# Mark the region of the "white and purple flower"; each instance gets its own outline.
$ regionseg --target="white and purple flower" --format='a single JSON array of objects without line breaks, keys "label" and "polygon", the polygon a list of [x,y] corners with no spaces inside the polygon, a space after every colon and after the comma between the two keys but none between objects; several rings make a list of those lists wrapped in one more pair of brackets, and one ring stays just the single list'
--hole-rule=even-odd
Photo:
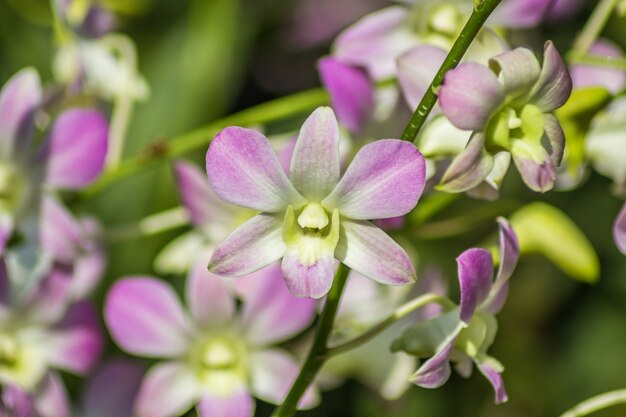
[{"label": "white and purple flower", "polygon": [[27,417],[34,415],[45,417],[71,417],[69,400],[57,370],[83,375],[90,371],[99,359],[103,344],[102,336],[95,309],[87,301],[68,305],[68,271],[62,268],[53,267],[32,285],[25,285],[32,277],[22,275],[39,274],[35,271],[27,271],[29,265],[24,265],[14,253],[8,251],[0,262],[0,385],[2,389],[2,407],[8,408],[13,415]]},{"label": "white and purple flower", "polygon": [[[188,277],[186,288],[188,312],[184,310],[173,290],[161,280],[151,277],[127,277],[117,282],[110,291],[105,306],[105,316],[108,327],[116,343],[127,352],[139,356],[163,359],[148,371],[142,383],[135,406],[137,417],[171,417],[181,415],[196,404],[199,415],[203,417],[252,417],[255,408],[252,395],[269,402],[281,403],[298,371],[298,363],[287,352],[274,346],[291,338],[305,329],[315,316],[315,303],[311,300],[296,299],[290,295],[280,276],[280,269],[277,264],[237,281],[235,290],[243,302],[242,311],[238,314],[235,300],[220,277],[207,272],[204,260],[197,263]],[[300,405],[306,408],[316,403],[315,389],[310,389]]]},{"label": "white and purple flower", "polygon": [[[97,178],[102,171],[107,151],[108,133],[107,121],[99,112],[85,109],[72,109],[64,111],[55,120],[45,140],[37,149],[33,149],[32,141],[35,131],[35,115],[39,108],[42,96],[39,78],[34,69],[24,69],[11,78],[5,85],[0,93],[0,253],[2,253],[14,230],[29,219],[37,216],[37,207],[44,185],[54,188],[75,190],[85,187]],[[28,234],[24,227],[22,233]]]},{"label": "white and purple flower", "polygon": [[496,280],[493,279],[494,263],[490,252],[481,248],[473,248],[466,251],[457,258],[461,296],[460,306],[437,317],[420,323],[410,329],[399,339],[394,342],[392,349],[407,352],[418,357],[429,357],[409,379],[416,385],[427,388],[436,388],[444,384],[451,374],[450,362],[454,362],[456,370],[463,376],[470,377],[473,362],[494,387],[496,404],[508,400],[501,376],[503,367],[497,360],[487,355],[487,351],[493,342],[497,331],[496,313],[503,307],[508,291],[508,281],[517,263],[519,252],[517,237],[506,220],[499,218],[500,230],[500,261]]},{"label": "white and purple flower", "polygon": [[474,132],[464,151],[455,158],[443,177],[439,186],[443,190],[451,192],[466,191],[480,184],[492,171],[495,165],[495,155],[501,152],[509,152],[525,183],[534,191],[545,192],[553,187],[556,176],[555,169],[560,163],[564,153],[565,138],[559,122],[552,113],[566,102],[572,90],[572,82],[562,58],[552,43],[548,41],[545,45],[543,65],[539,63],[533,52],[525,48],[518,48],[501,54],[489,60],[489,67],[474,63],[465,63],[447,73],[439,93],[439,102],[444,115],[458,128]]},{"label": "white and purple flower", "polygon": [[291,161],[289,179],[284,172],[266,137],[253,130],[236,127],[226,128],[214,139],[207,153],[206,164],[209,181],[216,194],[228,202],[253,209],[261,212],[238,228],[215,249],[209,265],[211,271],[223,276],[241,276],[260,269],[282,258],[282,271],[290,292],[299,297],[322,298],[329,290],[339,261],[367,277],[383,283],[395,285],[406,284],[415,280],[415,271],[405,251],[385,233],[367,220],[401,216],[413,209],[423,190],[425,173],[424,159],[413,144],[395,139],[382,139],[365,146],[358,152],[342,178],[340,172],[339,131],[334,112],[329,108],[318,108],[305,122],[300,131]]}]

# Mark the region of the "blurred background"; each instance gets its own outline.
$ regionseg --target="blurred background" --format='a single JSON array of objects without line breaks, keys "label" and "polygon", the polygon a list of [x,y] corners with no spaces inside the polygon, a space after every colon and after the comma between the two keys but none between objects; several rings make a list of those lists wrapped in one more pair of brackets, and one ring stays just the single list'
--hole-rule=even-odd
[{"label": "blurred background", "polygon": [[[592,285],[573,280],[542,256],[524,256],[512,279],[509,298],[499,318],[499,332],[491,353],[507,367],[504,376],[510,400],[505,405],[495,406],[490,385],[476,372],[468,381],[454,374],[446,385],[434,391],[413,387],[401,398],[389,403],[355,381],[325,393],[321,406],[301,416],[351,416],[490,417],[555,416],[579,401],[605,391],[626,387],[626,257],[618,252],[611,237],[612,223],[622,203],[610,193],[610,181],[593,173],[577,190],[540,195],[528,191],[512,171],[502,187],[504,192],[493,213],[472,224],[467,233],[440,238],[418,229],[413,238],[420,268],[436,263],[444,269],[454,296],[457,286],[455,257],[468,246],[478,244],[494,233],[493,218],[529,201],[543,200],[565,211],[587,236],[600,258],[600,279]],[[103,2],[118,14],[116,30],[131,37],[137,45],[139,70],[150,87],[150,98],[137,105],[130,123],[124,155],[135,155],[156,141],[165,141],[225,115],[277,97],[320,86],[315,62],[327,53],[335,34],[360,17],[387,4],[384,0],[109,0]],[[45,83],[51,80],[55,43],[50,6],[46,0],[0,0],[0,81],[4,82],[22,66],[35,66]],[[106,227],[123,225],[179,204],[168,163],[161,163],[115,184],[89,199],[72,201],[74,210],[97,213]],[[111,282],[124,275],[151,273],[154,255],[181,230],[155,236],[128,240],[110,245],[108,274],[96,297],[100,302]],[[538,47],[547,39],[554,39],[560,50],[566,50],[595,2],[588,1],[568,19],[516,34],[525,43]],[[446,221],[457,216],[482,217],[488,204],[463,197],[455,201],[446,212],[432,219],[430,227],[445,227]],[[626,49],[626,24],[616,18],[608,24],[606,36]],[[306,114],[266,127],[268,132],[281,132],[298,127]],[[626,405],[598,413],[598,417],[626,416]],[[272,411],[271,405],[259,404],[257,415],[266,416]],[[205,149],[188,156],[198,162],[203,160]],[[68,377],[68,384],[80,390],[81,380]],[[182,286],[181,277],[167,277],[176,286]],[[117,349],[109,342],[111,353]]]}]

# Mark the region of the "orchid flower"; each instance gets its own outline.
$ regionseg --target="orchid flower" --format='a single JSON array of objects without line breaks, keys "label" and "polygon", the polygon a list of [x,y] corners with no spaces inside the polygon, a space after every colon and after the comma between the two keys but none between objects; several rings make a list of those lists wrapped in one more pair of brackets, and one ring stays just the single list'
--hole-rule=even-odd
[{"label": "orchid flower", "polygon": [[416,385],[427,388],[436,388],[444,384],[451,374],[449,362],[455,362],[457,371],[463,376],[470,377],[473,362],[494,387],[496,404],[508,400],[501,376],[503,367],[497,360],[487,355],[487,350],[493,342],[497,329],[495,315],[504,304],[508,290],[508,281],[516,265],[519,253],[519,247],[516,236],[506,220],[500,218],[500,262],[497,277],[493,280],[494,263],[490,252],[480,248],[473,248],[466,251],[457,258],[461,295],[460,306],[435,318],[419,323],[394,342],[392,349],[398,351],[405,351],[419,357],[429,357],[409,379]]},{"label": "orchid flower", "polygon": [[100,233],[100,226],[94,218],[86,218],[76,219],[68,209],[53,196],[46,195],[42,198],[40,224],[40,230],[39,234],[42,246],[53,258],[58,264],[73,268],[70,287],[71,299],[78,300],[86,298],[100,281],[103,275],[106,264],[106,256],[102,244],[97,240]]},{"label": "orchid flower", "polygon": [[626,255],[626,203],[622,208],[618,216],[615,221],[614,228],[614,238],[617,246],[622,253]]},{"label": "orchid flower", "polygon": [[14,283],[27,281],[27,277],[23,276],[25,269],[19,267],[19,262],[10,251],[0,263],[0,383],[3,391],[2,402],[16,413],[11,415],[30,417],[34,413],[42,417],[70,417],[69,402],[62,382],[55,368],[81,375],[86,373],[96,364],[102,349],[103,342],[95,309],[85,301],[67,306],[68,272],[61,268],[52,268],[38,283],[25,293]]},{"label": "orchid flower", "polygon": [[35,128],[34,118],[41,102],[41,88],[38,74],[32,69],[24,69],[11,78],[5,85],[0,93],[0,253],[2,253],[15,228],[20,222],[36,216],[36,207],[44,184],[53,188],[70,189],[81,189],[95,180],[102,170],[106,156],[108,131],[107,122],[101,114],[93,110],[79,109],[67,110],[57,117],[46,139],[38,149],[32,150],[31,143]]},{"label": "orchid flower", "polygon": [[102,36],[111,31],[115,25],[115,17],[111,11],[92,1],[70,0],[54,0],[52,4],[59,16],[70,27],[76,32],[82,36],[89,38],[93,38]]},{"label": "orchid flower", "polygon": [[543,66],[529,49],[519,48],[501,54],[491,59],[488,67],[474,63],[465,63],[447,73],[439,93],[439,102],[444,115],[458,128],[474,132],[465,150],[455,158],[442,179],[439,187],[445,191],[458,192],[473,188],[486,178],[494,167],[494,155],[503,151],[509,152],[525,183],[534,191],[544,192],[552,188],[556,178],[555,167],[559,165],[563,156],[565,137],[557,119],[552,112],[566,102],[571,92],[572,84],[567,69],[554,45],[549,41],[545,44]]},{"label": "orchid flower", "polygon": [[[242,311],[237,315],[235,302],[221,278],[206,271],[204,261],[200,261],[192,270],[187,280],[186,293],[189,314],[184,310],[172,289],[161,280],[151,277],[129,277],[121,279],[110,290],[105,305],[105,317],[107,325],[116,343],[128,353],[140,356],[162,359],[148,371],[141,385],[135,406],[137,417],[165,417],[182,415],[195,404],[201,417],[251,417],[254,412],[254,402],[251,395],[273,403],[282,401],[298,371],[298,364],[287,352],[273,346],[292,337],[309,325],[315,314],[315,304],[310,300],[295,299],[290,295],[280,277],[280,268],[275,265],[237,282],[237,291],[243,302]],[[300,406],[309,407],[315,404],[315,392],[311,388]]]},{"label": "orchid flower", "polygon": [[423,190],[425,170],[423,157],[411,143],[393,139],[379,140],[365,146],[359,151],[341,179],[340,174],[338,125],[333,110],[323,107],[314,111],[301,128],[292,157],[289,178],[284,173],[266,137],[253,130],[236,127],[226,128],[214,139],[207,152],[206,163],[208,178],[216,194],[228,202],[262,212],[238,228],[215,249],[209,265],[210,271],[223,276],[241,276],[260,269],[282,258],[282,272],[290,292],[297,297],[322,298],[329,290],[339,261],[371,279],[391,285],[407,284],[415,280],[415,272],[406,252],[385,233],[367,220],[395,217],[408,213],[415,205]]}]

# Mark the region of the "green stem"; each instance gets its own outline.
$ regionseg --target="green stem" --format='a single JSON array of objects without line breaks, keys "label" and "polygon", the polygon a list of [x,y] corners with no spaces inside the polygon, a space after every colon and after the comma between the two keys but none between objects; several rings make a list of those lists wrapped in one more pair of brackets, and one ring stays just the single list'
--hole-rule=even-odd
[{"label": "green stem", "polygon": [[403,318],[417,309],[431,303],[438,303],[445,309],[451,309],[455,307],[454,303],[445,297],[438,294],[431,293],[427,293],[412,300],[399,307],[394,313],[387,318],[355,338],[337,346],[328,348],[326,355],[327,358],[347,352],[356,348],[368,342],[389,327],[399,320]]},{"label": "green stem", "polygon": [[624,71],[626,71],[626,58],[620,57],[614,57],[594,55],[580,55],[572,54],[568,56],[568,60],[570,64],[584,64],[589,65],[609,68]]},{"label": "green stem", "polygon": [[298,402],[314,379],[324,362],[327,352],[327,342],[331,333],[339,304],[346,282],[349,270],[345,265],[341,264],[337,272],[331,289],[325,302],[313,344],[303,365],[298,376],[292,386],[282,405],[279,406],[272,415],[272,417],[290,417],[296,414]]},{"label": "green stem", "polygon": [[595,412],[615,405],[626,404],[626,389],[612,391],[598,395],[584,401],[562,414],[561,417],[583,417]]},{"label": "green stem", "polygon": [[83,196],[88,197],[100,192],[112,183],[118,180],[131,175],[159,161],[175,158],[208,145],[211,141],[214,135],[224,128],[231,125],[248,126],[258,124],[265,124],[307,111],[311,109],[329,103],[329,96],[324,89],[318,88],[280,98],[254,106],[210,123],[193,131],[174,138],[168,142],[154,143],[139,155],[128,159],[120,163],[117,168],[106,173],[96,182],[82,192]]},{"label": "green stem", "polygon": [[501,0],[482,0],[475,8],[468,21],[461,32],[434,78],[425,94],[416,109],[401,138],[407,141],[415,141],[418,133],[431,111],[437,101],[438,91],[443,82],[444,77],[447,71],[456,67],[479,32],[489,16],[498,5],[500,4]]},{"label": "green stem", "polygon": [[581,55],[586,54],[589,49],[596,40],[604,28],[619,0],[601,0],[595,8],[592,14],[579,34],[573,44],[572,51],[574,54]]}]

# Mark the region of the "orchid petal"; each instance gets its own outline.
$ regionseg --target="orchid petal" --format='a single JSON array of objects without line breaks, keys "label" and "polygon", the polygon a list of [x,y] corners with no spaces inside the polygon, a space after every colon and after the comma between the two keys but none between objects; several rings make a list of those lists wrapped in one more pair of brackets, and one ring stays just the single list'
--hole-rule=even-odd
[{"label": "orchid petal", "polygon": [[254,400],[248,392],[244,389],[240,389],[227,396],[204,394],[197,407],[199,417],[253,417],[255,408],[255,404]]},{"label": "orchid petal", "polygon": [[493,259],[490,252],[481,248],[474,248],[467,250],[457,257],[459,284],[460,282],[461,300],[460,304],[461,308],[460,316],[462,321],[469,324],[477,307],[488,297],[493,281]]},{"label": "orchid petal", "polygon": [[494,166],[494,158],[484,150],[485,139],[483,133],[474,133],[470,139],[465,149],[452,162],[445,172],[437,188],[443,191],[450,192],[463,192],[478,186],[489,174]]},{"label": "orchid petal", "polygon": [[[615,95],[622,91],[626,85],[626,73],[622,70],[614,69],[596,65],[575,64],[570,66],[570,73],[574,89],[578,89],[588,87],[605,87],[611,94]],[[588,53],[594,56],[599,56],[607,58],[619,58],[623,57],[623,52],[616,44],[605,39],[600,39],[590,47]]]},{"label": "orchid petal", "polygon": [[546,15],[554,2],[549,0],[504,0],[500,5],[493,13],[489,19],[494,23],[509,28],[515,29],[528,28],[533,27],[538,25]]},{"label": "orchid petal", "polygon": [[135,410],[137,417],[168,417],[182,415],[193,406],[200,396],[200,389],[198,385],[197,378],[193,371],[183,364],[175,362],[164,362],[156,365],[148,371],[140,388],[135,404]]},{"label": "orchid petal", "polygon": [[53,323],[60,319],[66,311],[67,305],[69,298],[72,281],[72,268],[61,264],[53,264],[42,279],[37,282],[33,289],[22,302],[26,309],[26,315],[34,321],[44,323]]},{"label": "orchid petal", "polygon": [[222,278],[207,271],[205,262],[201,259],[193,268],[187,279],[186,294],[186,298],[191,314],[195,322],[201,326],[209,325],[213,323],[220,324],[228,323],[233,316],[235,307],[234,301],[223,282]]},{"label": "orchid petal", "polygon": [[204,253],[211,253],[212,247],[207,241],[206,237],[201,233],[195,229],[178,236],[169,242],[157,255],[154,261],[154,269],[160,274],[185,274],[192,268],[198,258]]},{"label": "orchid petal", "polygon": [[112,336],[119,346],[130,353],[143,356],[156,357],[174,357],[185,353],[189,345],[190,330],[180,303],[172,289],[165,283],[155,278],[147,277],[129,277],[118,281],[110,290],[106,299],[104,315],[107,325]]},{"label": "orchid petal", "polygon": [[339,121],[351,131],[361,131],[366,125],[374,110],[374,86],[364,70],[358,67],[345,64],[333,57],[324,57],[318,63],[318,68],[322,82],[330,94],[332,106],[336,111]]},{"label": "orchid petal", "polygon": [[525,184],[532,190],[538,192],[546,192],[553,188],[556,178],[554,167],[549,155],[541,145],[521,140],[514,140],[512,145],[511,152],[515,164]]},{"label": "orchid petal", "polygon": [[54,331],[46,342],[46,350],[50,363],[61,369],[67,370],[82,375],[92,369],[101,356],[104,342],[99,323],[97,313],[93,305],[88,302],[80,302],[72,306],[64,318]]},{"label": "orchid petal", "polygon": [[442,386],[450,378],[451,370],[449,363],[449,358],[454,344],[451,342],[445,346],[432,357],[422,364],[414,374],[410,376],[409,380],[420,387],[432,389]]},{"label": "orchid petal", "polygon": [[557,118],[551,114],[547,113],[543,115],[544,119],[544,134],[548,143],[543,145],[548,151],[551,160],[554,166],[559,166],[563,158],[565,146],[565,135]]},{"label": "orchid petal", "polygon": [[73,109],[64,112],[56,119],[51,132],[41,151],[40,156],[45,159],[46,182],[54,186],[69,189],[80,189],[90,184],[99,176],[103,169],[108,147],[108,127],[106,119],[97,111],[78,109]]},{"label": "orchid petal", "polygon": [[569,99],[572,89],[572,80],[569,74],[566,66],[559,52],[551,41],[546,41],[544,48],[544,58],[541,71],[539,78],[529,94],[529,102],[535,105],[544,112],[550,112],[562,106]]},{"label": "orchid petal", "polygon": [[98,248],[89,252],[77,259],[74,265],[74,272],[70,290],[70,296],[74,299],[80,300],[86,298],[100,282],[102,278],[107,265],[106,260],[106,256],[102,249]]},{"label": "orchid petal", "polygon": [[[236,280],[235,287],[237,292],[243,299],[242,325],[247,338],[256,345],[262,345],[281,342],[303,331],[311,322],[315,316],[316,304],[313,300],[297,298],[293,297],[285,284],[279,263],[275,263],[259,271]],[[271,299],[271,303],[266,302]]]},{"label": "orchid petal", "polygon": [[472,134],[472,131],[462,130],[453,125],[444,115],[438,115],[428,122],[421,131],[418,137],[419,142],[417,146],[421,153],[427,158],[435,158],[445,156],[455,156],[461,153],[466,147]]},{"label": "orchid petal", "polygon": [[439,92],[439,103],[444,114],[456,127],[466,130],[481,130],[486,126],[487,122],[494,112],[504,101],[505,94],[502,86],[492,71],[488,68],[477,63],[469,62],[447,72]]},{"label": "orchid petal", "polygon": [[341,235],[335,253],[336,258],[349,267],[367,277],[381,283],[391,285],[402,285],[416,281],[416,274],[412,264],[404,249],[393,240],[383,231],[369,222],[363,221],[353,221],[344,219],[341,223]]},{"label": "orchid petal", "polygon": [[0,255],[3,254],[7,244],[13,233],[14,225],[14,219],[10,214],[6,213],[0,213]]},{"label": "orchid petal", "polygon": [[14,75],[4,86],[0,92],[0,158],[9,159],[13,156],[17,156],[15,151],[20,151],[28,148],[35,127],[34,122],[35,113],[41,103],[42,95],[39,76],[33,68],[27,68]]},{"label": "orchid petal", "polygon": [[42,199],[41,208],[40,237],[43,248],[51,254],[58,260],[67,263],[72,263],[79,254],[80,248],[80,230],[76,220],[66,207],[61,204],[57,199],[46,194]]},{"label": "orchid petal", "polygon": [[[250,358],[250,362],[252,390],[255,396],[265,401],[275,404],[281,404],[288,392],[299,371],[299,367],[296,361],[290,357],[287,353],[279,349],[272,349],[270,350],[256,351],[251,353]],[[310,408],[316,405],[318,401],[314,386],[310,386],[298,404],[299,408]]]},{"label": "orchid petal", "polygon": [[338,209],[343,216],[357,220],[380,219],[404,215],[414,208],[423,191],[425,180],[425,162],[423,157],[414,145],[409,142],[392,139],[382,139],[366,145],[358,152],[342,178],[335,188],[321,203],[329,210]]},{"label": "orchid petal", "polygon": [[281,258],[284,254],[286,247],[282,239],[282,220],[274,216],[265,214],[259,214],[240,226],[215,248],[209,266],[210,271],[219,275],[230,276],[241,276],[258,270]]},{"label": "orchid petal", "polygon": [[373,78],[377,80],[388,78],[394,75],[396,70],[395,59],[418,43],[418,38],[411,33],[409,26],[404,23],[409,18],[407,8],[400,6],[385,8],[376,12],[369,14],[345,30],[337,37],[333,47],[333,55],[339,58],[342,62],[365,67]]},{"label": "orchid petal", "polygon": [[617,246],[622,253],[626,254],[626,205],[625,204],[617,217],[615,222],[613,232],[615,241]]},{"label": "orchid petal", "polygon": [[228,207],[213,191],[210,186],[205,174],[195,165],[184,161],[178,161],[174,166],[174,172],[176,181],[180,194],[181,201],[194,225],[201,227],[210,223],[218,222],[222,222],[231,218],[232,207]]},{"label": "orchid petal", "polygon": [[6,412],[8,417],[32,417],[36,416],[34,403],[30,395],[20,387],[13,385],[7,384],[3,386],[2,393],[0,393],[0,405],[2,406],[2,410]]},{"label": "orchid petal", "polygon": [[83,397],[83,405],[84,415],[91,417],[133,417],[133,404],[139,389],[144,372],[143,368],[132,361],[119,359],[109,361],[94,374],[87,384],[85,394]]},{"label": "orchid petal", "polygon": [[307,199],[317,202],[321,201],[336,185],[340,176],[339,145],[339,129],[334,112],[328,107],[319,107],[309,116],[301,127],[291,161],[290,172],[290,179],[297,190]]},{"label": "orchid petal", "polygon": [[506,296],[507,289],[501,290],[508,282],[518,262],[520,252],[520,248],[517,236],[508,221],[501,217],[498,218],[499,230],[499,252],[500,252],[498,272],[491,291],[490,297],[496,305],[492,306],[492,301],[489,302],[488,310],[495,314],[499,309],[498,304],[502,305],[504,301],[502,298]]},{"label": "orchid petal", "polygon": [[34,397],[35,405],[36,410],[41,417],[71,417],[70,404],[70,400],[62,380],[57,373],[49,372],[45,377],[38,388],[38,391]]},{"label": "orchid petal", "polygon": [[430,88],[430,84],[440,66],[443,62],[447,54],[445,50],[436,46],[428,45],[420,45],[398,58],[398,80],[406,101],[411,109],[416,109],[426,91]]},{"label": "orchid petal", "polygon": [[238,127],[228,127],[223,130],[213,139],[206,156],[206,166],[209,182],[216,194],[225,201],[241,206],[257,210],[275,213],[281,211],[288,205],[301,205],[306,202],[289,181],[276,156],[267,138],[255,130]]},{"label": "orchid petal", "polygon": [[533,52],[527,48],[520,47],[510,51],[507,51],[490,59],[489,64],[490,68],[494,71],[503,87],[505,94],[512,96],[516,96],[525,93],[530,90],[538,79],[541,71],[539,62]]},{"label": "orchid petal", "polygon": [[508,398],[503,382],[500,372],[496,368],[492,366],[487,362],[482,362],[478,361],[476,364],[481,373],[487,378],[492,385],[494,389],[495,393],[495,403],[498,404],[506,402]]},{"label": "orchid petal", "polygon": [[327,294],[331,287],[338,263],[331,253],[320,257],[312,265],[304,264],[300,261],[297,253],[288,250],[284,256],[281,265],[281,270],[286,284],[291,294],[295,297],[300,297],[317,299],[321,298]]}]

